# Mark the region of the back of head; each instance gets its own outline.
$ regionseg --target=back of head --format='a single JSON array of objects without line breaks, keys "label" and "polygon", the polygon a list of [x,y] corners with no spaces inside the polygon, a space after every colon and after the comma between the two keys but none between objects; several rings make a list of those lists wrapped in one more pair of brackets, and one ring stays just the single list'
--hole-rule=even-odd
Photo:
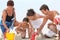
[{"label": "back of head", "polygon": [[48,6],[45,4],[43,4],[40,8],[41,11],[42,9],[45,10],[47,10],[45,9],[49,10]]},{"label": "back of head", "polygon": [[10,0],[7,2],[7,6],[14,6],[14,1]]},{"label": "back of head", "polygon": [[56,26],[54,23],[50,23],[49,22],[48,27],[52,26]]},{"label": "back of head", "polygon": [[23,17],[23,21],[28,22],[29,22],[29,20],[26,16],[24,19]]},{"label": "back of head", "polygon": [[33,9],[29,9],[27,13],[27,16],[31,16],[35,15],[35,13]]}]

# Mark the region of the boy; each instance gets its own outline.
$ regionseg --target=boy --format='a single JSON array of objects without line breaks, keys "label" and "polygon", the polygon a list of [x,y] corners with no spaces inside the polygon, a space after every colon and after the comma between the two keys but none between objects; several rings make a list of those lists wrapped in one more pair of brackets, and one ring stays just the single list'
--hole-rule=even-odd
[{"label": "boy", "polygon": [[[46,33],[45,32],[45,37],[50,38],[56,36],[57,33],[54,31],[56,29],[56,25],[52,23],[49,23],[48,25],[48,29]],[[53,31],[53,27],[55,27],[54,29]]]},{"label": "boy", "polygon": [[57,27],[57,31],[59,35],[58,37],[59,39],[58,40],[60,39],[60,15],[57,15],[54,20],[54,24],[55,23]]}]

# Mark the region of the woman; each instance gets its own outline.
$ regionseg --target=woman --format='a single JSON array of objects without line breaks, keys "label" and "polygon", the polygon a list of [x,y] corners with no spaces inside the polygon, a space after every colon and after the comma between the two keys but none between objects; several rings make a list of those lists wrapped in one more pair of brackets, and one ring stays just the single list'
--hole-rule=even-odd
[{"label": "woman", "polygon": [[[41,25],[42,23],[44,18],[44,16],[40,15],[39,14],[35,13],[35,11],[33,9],[29,9],[26,15],[27,15],[27,17],[29,19],[29,23],[33,31],[31,32],[32,35],[34,34],[34,32],[37,32],[38,29]],[[31,37],[32,38],[33,36]],[[33,33],[33,34],[32,33]]]},{"label": "woman", "polygon": [[8,1],[7,4],[7,8],[3,10],[2,19],[1,23],[2,23],[1,27],[2,33],[3,31],[3,35],[7,30],[7,32],[11,31],[9,29],[11,26],[13,22],[15,22],[16,17],[14,7],[14,2],[12,1]]}]

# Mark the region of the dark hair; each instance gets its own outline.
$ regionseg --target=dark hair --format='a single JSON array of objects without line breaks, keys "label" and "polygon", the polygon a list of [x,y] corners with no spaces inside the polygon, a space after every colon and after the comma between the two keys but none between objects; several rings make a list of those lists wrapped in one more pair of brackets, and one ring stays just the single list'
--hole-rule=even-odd
[{"label": "dark hair", "polygon": [[35,15],[35,13],[33,9],[29,9],[27,13],[27,16],[31,16]]},{"label": "dark hair", "polygon": [[47,10],[45,9],[49,10],[48,6],[45,4],[43,4],[40,8],[41,11],[42,9],[45,10]]},{"label": "dark hair", "polygon": [[57,26],[55,24],[51,23],[49,23],[48,26],[52,25],[55,26]]},{"label": "dark hair", "polygon": [[29,20],[26,16],[24,19],[23,17],[23,21],[29,22]]},{"label": "dark hair", "polygon": [[11,0],[10,0],[7,2],[7,6],[14,6],[14,2]]}]

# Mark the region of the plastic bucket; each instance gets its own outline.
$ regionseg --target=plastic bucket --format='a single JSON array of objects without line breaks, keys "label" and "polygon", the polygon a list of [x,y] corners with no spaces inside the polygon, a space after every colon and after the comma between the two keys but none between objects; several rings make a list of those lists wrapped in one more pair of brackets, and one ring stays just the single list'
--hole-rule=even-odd
[{"label": "plastic bucket", "polygon": [[14,40],[15,34],[13,33],[6,33],[6,39],[9,40]]}]

